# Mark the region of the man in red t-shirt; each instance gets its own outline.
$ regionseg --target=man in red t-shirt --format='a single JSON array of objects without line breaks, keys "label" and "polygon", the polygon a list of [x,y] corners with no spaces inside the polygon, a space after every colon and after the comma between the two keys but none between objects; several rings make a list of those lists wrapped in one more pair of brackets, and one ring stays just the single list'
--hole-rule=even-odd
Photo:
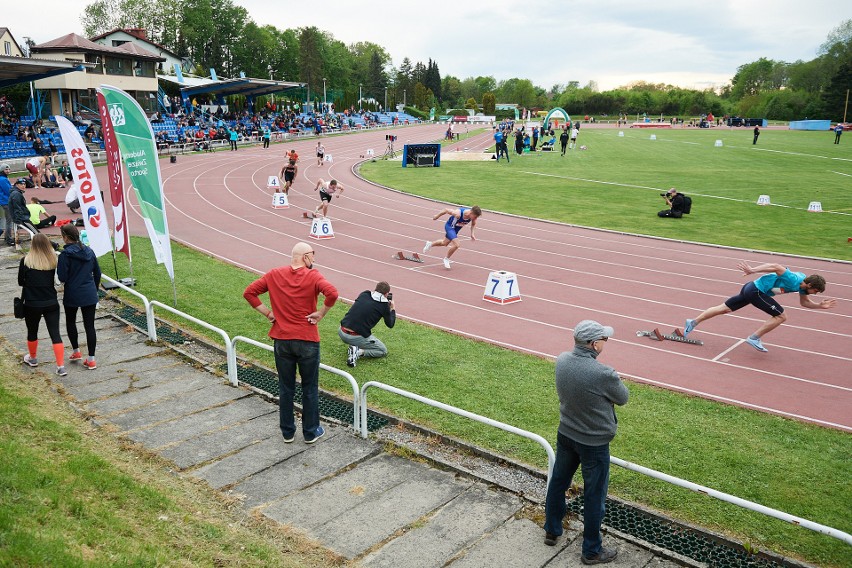
[{"label": "man in red t-shirt", "polygon": [[[272,325],[269,335],[274,341],[274,356],[279,378],[280,427],[285,443],[294,442],[296,428],[293,408],[297,365],[302,385],[302,430],[305,442],[311,445],[324,435],[324,429],[320,425],[318,403],[318,375],[320,360],[320,338],[317,325],[335,303],[338,297],[338,290],[313,268],[315,252],[309,243],[299,242],[292,249],[291,264],[273,269],[249,285],[244,292],[244,297],[250,305],[266,317]],[[258,296],[268,292],[271,309],[264,305]],[[323,306],[317,310],[317,301],[320,294],[324,297]]]}]

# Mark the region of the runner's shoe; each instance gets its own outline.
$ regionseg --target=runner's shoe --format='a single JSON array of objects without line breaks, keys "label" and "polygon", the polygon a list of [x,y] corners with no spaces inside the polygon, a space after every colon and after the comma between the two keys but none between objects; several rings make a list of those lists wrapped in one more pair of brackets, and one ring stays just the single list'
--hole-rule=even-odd
[{"label": "runner's shoe", "polygon": [[93,370],[97,368],[97,366],[96,362],[94,358],[92,358],[84,361],[83,362],[83,366],[89,370]]},{"label": "runner's shoe", "polygon": [[764,352],[769,352],[763,345],[759,337],[755,339],[749,337],[744,340],[749,344],[759,351]]},{"label": "runner's shoe", "polygon": [[32,357],[28,354],[26,354],[23,359],[24,363],[32,367],[37,367],[38,365],[38,361],[36,357]]},{"label": "runner's shoe", "polygon": [[355,346],[348,346],[347,363],[348,367],[355,367],[357,362],[358,356],[358,348]]},{"label": "runner's shoe", "polygon": [[694,329],[697,325],[696,321],[693,319],[687,319],[685,323],[684,329],[683,332],[683,337],[686,338],[690,332],[694,330]]},{"label": "runner's shoe", "polygon": [[449,270],[451,267],[451,262],[449,258],[444,258],[443,260],[443,264],[445,268]]},{"label": "runner's shoe", "polygon": [[58,366],[56,370],[56,374],[59,376],[66,376],[67,372],[65,366]]},{"label": "runner's shoe", "polygon": [[69,361],[80,361],[82,360],[82,356],[81,352],[78,350],[72,353],[69,358]]},{"label": "runner's shoe", "polygon": [[430,250],[432,246],[432,242],[431,241],[427,241],[423,249],[423,253],[425,254]]}]

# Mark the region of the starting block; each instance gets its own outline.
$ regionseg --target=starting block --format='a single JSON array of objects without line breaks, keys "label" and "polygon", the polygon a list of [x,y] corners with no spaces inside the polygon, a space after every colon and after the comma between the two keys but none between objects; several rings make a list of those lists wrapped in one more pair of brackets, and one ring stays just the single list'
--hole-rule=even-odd
[{"label": "starting block", "polygon": [[407,254],[399,250],[392,258],[399,260],[407,260],[419,263],[423,263],[423,261],[420,257],[419,254],[415,252]]},{"label": "starting block", "polygon": [[657,341],[667,340],[696,345],[703,345],[703,341],[699,340],[691,339],[684,337],[682,332],[680,329],[676,329],[670,334],[662,334],[657,327],[652,331],[637,331],[636,335],[640,337],[644,336],[649,337]]},{"label": "starting block", "polygon": [[289,208],[289,204],[287,194],[278,192],[273,194],[272,205],[273,209],[278,209]]}]

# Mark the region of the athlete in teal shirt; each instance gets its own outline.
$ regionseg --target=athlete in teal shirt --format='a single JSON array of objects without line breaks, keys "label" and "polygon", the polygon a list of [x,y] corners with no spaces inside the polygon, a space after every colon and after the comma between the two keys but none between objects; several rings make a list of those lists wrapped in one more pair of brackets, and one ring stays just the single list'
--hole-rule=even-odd
[{"label": "athlete in teal shirt", "polygon": [[752,267],[743,261],[736,266],[747,275],[758,273],[768,273],[743,286],[740,293],[730,298],[720,305],[707,309],[694,319],[687,319],[684,328],[685,337],[700,323],[715,316],[732,312],[750,304],[770,315],[770,319],[765,322],[750,336],[745,341],[759,351],[767,352],[761,341],[761,337],[786,321],[784,310],[773,297],[778,294],[798,292],[801,307],[813,309],[830,309],[837,303],[833,298],[817,302],[807,297],[812,294],[823,293],[825,289],[825,279],[818,275],[811,275],[806,277],[804,273],[794,272],[779,264],[769,263]]}]

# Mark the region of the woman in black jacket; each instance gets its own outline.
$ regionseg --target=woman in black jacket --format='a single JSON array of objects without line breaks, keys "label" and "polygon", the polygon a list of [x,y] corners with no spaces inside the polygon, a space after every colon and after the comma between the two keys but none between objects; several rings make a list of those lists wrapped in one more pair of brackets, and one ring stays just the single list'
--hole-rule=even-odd
[{"label": "woman in black jacket", "polygon": [[37,356],[39,323],[43,316],[52,342],[57,367],[56,373],[62,377],[67,374],[64,364],[64,346],[59,329],[60,310],[54,282],[57,264],[57,258],[49,239],[44,234],[36,234],[32,240],[30,250],[25,257],[21,259],[19,266],[18,283],[22,288],[22,297],[24,304],[24,317],[27,328],[27,353],[24,357],[24,363],[32,367],[38,366]]},{"label": "woman in black jacket", "polygon": [[64,285],[63,303],[66,317],[66,331],[73,350],[69,361],[79,361],[83,360],[79,347],[76,320],[78,307],[81,311],[86,336],[88,356],[82,365],[88,369],[96,369],[95,355],[96,343],[95,312],[98,301],[98,289],[101,278],[101,272],[96,256],[90,247],[81,244],[78,229],[71,223],[62,226],[61,231],[65,246],[58,259],[57,274],[58,278]]}]

